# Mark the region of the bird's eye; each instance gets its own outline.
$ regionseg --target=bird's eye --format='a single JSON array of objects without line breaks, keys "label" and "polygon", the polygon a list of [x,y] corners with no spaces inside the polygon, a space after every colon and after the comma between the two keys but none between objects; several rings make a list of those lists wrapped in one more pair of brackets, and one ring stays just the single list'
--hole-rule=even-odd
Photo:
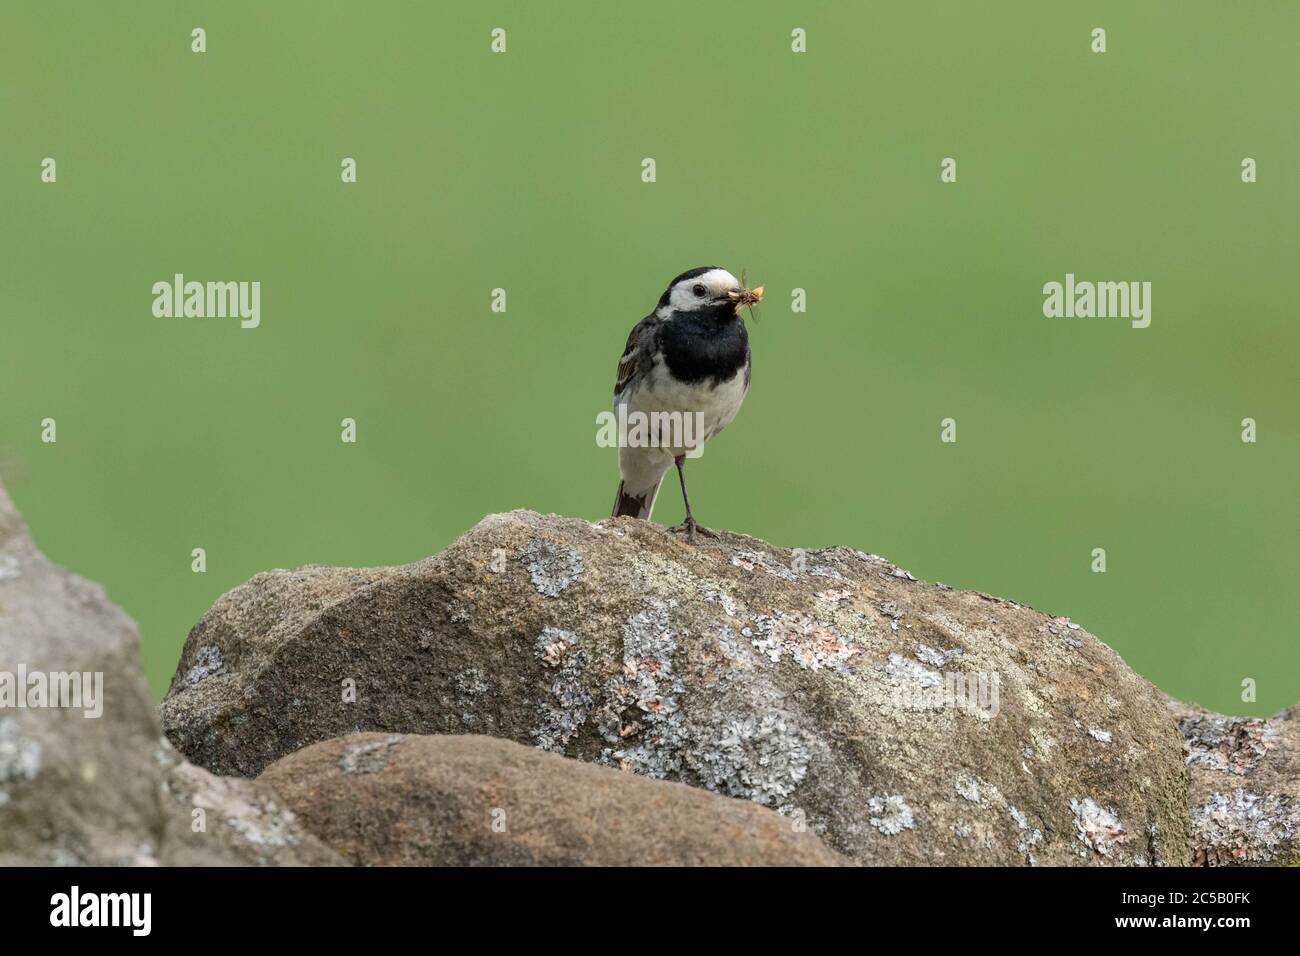
[{"label": "bird's eye", "polygon": [[693,289],[694,294],[699,297],[704,297],[706,292],[706,287],[702,284],[696,284]]}]

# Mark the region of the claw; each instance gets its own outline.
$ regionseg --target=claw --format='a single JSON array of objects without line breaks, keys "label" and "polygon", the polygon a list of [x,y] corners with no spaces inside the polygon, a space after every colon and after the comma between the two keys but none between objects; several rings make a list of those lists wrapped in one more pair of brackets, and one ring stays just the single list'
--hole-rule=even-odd
[{"label": "claw", "polygon": [[688,518],[679,524],[668,529],[669,533],[678,533],[685,532],[688,544],[696,544],[696,534],[701,536],[716,539],[720,537],[717,533],[696,523],[693,518]]}]

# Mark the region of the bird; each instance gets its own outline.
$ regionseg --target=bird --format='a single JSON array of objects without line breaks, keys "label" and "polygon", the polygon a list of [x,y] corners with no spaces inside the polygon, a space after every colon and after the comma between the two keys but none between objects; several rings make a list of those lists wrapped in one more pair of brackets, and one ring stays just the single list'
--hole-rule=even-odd
[{"label": "bird", "polygon": [[649,520],[665,473],[675,463],[686,513],[684,522],[668,530],[685,534],[689,544],[696,544],[696,534],[717,539],[717,534],[696,522],[689,499],[684,472],[685,459],[734,420],[749,389],[752,373],[750,342],[741,310],[762,300],[763,286],[752,289],[725,269],[713,265],[688,269],[670,281],[653,311],[632,328],[618,366],[613,396],[615,412],[623,422],[650,421],[650,428],[623,428],[619,438],[619,482],[611,517],[628,516]]}]

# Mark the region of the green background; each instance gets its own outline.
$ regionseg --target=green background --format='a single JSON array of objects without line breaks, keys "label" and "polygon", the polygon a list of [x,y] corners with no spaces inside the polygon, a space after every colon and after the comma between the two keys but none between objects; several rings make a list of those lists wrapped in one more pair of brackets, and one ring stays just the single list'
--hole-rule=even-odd
[{"label": "green background", "polygon": [[[753,338],[754,385],[741,416],[689,471],[700,520],[790,546],[848,545],[884,555],[924,578],[1001,594],[1082,623],[1168,693],[1230,712],[1267,714],[1300,698],[1296,268],[1300,156],[1300,3],[965,3],[75,3],[7,1],[0,16],[0,473],[50,557],[99,582],[140,622],[151,686],[163,693],[187,631],[219,594],[264,569],[310,563],[395,565],[437,552],[486,513],[521,507],[597,519],[607,515],[617,479],[615,453],[594,443],[626,335],[676,272],[704,263],[744,269],[770,293]],[[153,318],[151,285],[177,272],[192,279],[261,281],[263,324]],[[1041,286],[1070,272],[1082,279],[1152,281],[1153,324],[1044,318]],[[680,493],[667,487],[655,519],[680,520]],[[489,30],[508,29],[508,53],[489,53]],[[958,420],[957,445],[939,442],[941,418]],[[958,183],[940,184],[939,162],[958,159]],[[1092,27],[1108,29],[1108,53],[1090,53]],[[342,157],[358,159],[358,183],[340,183]],[[43,417],[58,420],[58,444],[39,442]],[[358,444],[340,442],[341,418],[358,420]],[[507,288],[508,313],[489,311],[491,288]],[[208,53],[190,53],[192,27],[207,29]],[[1258,444],[1239,440],[1244,416],[1259,421]],[[1090,573],[1092,548],[1107,548],[1108,573]],[[58,160],[58,183],[39,182],[43,157]],[[789,311],[793,287],[808,289],[807,314]],[[790,52],[791,28],[807,29],[808,53]],[[1259,182],[1241,183],[1240,161],[1258,160]],[[193,547],[207,549],[208,573],[190,572]],[[657,160],[658,182],[641,182],[641,158]],[[1240,701],[1245,677],[1258,680],[1258,702]]]}]

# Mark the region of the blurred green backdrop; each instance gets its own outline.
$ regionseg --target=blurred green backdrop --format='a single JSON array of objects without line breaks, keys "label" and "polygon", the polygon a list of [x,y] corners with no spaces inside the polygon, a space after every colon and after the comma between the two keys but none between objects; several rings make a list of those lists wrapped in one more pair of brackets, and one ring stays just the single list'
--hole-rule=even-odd
[{"label": "blurred green backdrop", "polygon": [[[188,629],[220,593],[263,569],[313,562],[360,565],[405,563],[436,552],[488,512],[522,507],[599,519],[607,514],[616,481],[615,454],[593,441],[626,334],[677,271],[715,262],[766,284],[770,299],[753,334],[754,386],[741,417],[690,470],[700,519],[790,546],[850,545],[885,555],[922,577],[1012,597],[1083,623],[1167,692],[1226,711],[1265,714],[1300,698],[1296,301],[1300,5],[1288,2],[1008,3],[633,3],[7,2],[0,14],[0,473],[50,557],[101,583],[141,624],[151,686],[162,694]],[[1070,272],[1083,279],[1152,281],[1153,324],[1043,318],[1041,286]],[[151,285],[178,272],[203,280],[260,280],[262,324],[153,318]],[[680,493],[666,488],[656,519],[680,520]],[[958,444],[940,444],[941,418],[958,420]],[[940,160],[957,158],[958,182],[940,184]],[[358,444],[340,442],[341,418],[358,420]],[[58,420],[58,444],[40,443],[42,418]],[[491,28],[509,31],[505,55],[489,52]],[[358,183],[340,182],[341,158],[357,158]],[[1259,182],[1240,182],[1242,157],[1259,161]],[[489,311],[492,288],[508,290],[508,313]],[[1090,572],[1092,548],[1107,548],[1108,573]],[[40,183],[40,161],[57,159],[58,183]],[[1095,26],[1108,30],[1108,53],[1089,52]],[[807,289],[807,314],[789,311],[793,287]],[[192,548],[207,549],[208,573],[190,572]],[[1258,444],[1239,440],[1245,416],[1258,420]],[[792,28],[807,30],[808,53],[790,52]],[[191,29],[207,30],[207,53],[191,53]],[[658,182],[641,182],[642,158],[656,159]],[[1240,700],[1242,679],[1258,680],[1258,701]]]}]

